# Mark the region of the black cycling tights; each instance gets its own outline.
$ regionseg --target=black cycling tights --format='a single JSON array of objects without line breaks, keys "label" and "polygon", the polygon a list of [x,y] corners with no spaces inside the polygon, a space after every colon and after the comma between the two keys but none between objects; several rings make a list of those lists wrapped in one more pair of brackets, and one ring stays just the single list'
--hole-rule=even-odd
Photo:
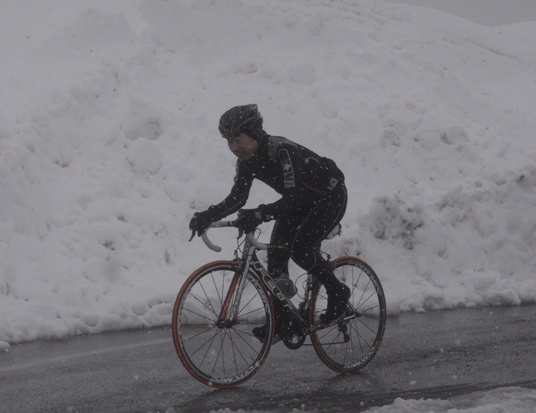
[{"label": "black cycling tights", "polygon": [[333,229],[338,225],[345,213],[347,204],[347,192],[344,184],[340,184],[334,191],[309,207],[303,207],[298,211],[281,217],[276,220],[271,237],[271,244],[288,246],[288,249],[269,249],[268,254],[268,271],[275,277],[282,273],[288,273],[288,262],[290,258],[303,269],[309,272],[323,284],[329,294],[333,289],[338,287],[338,283],[329,264],[322,256],[318,248],[320,244]]}]

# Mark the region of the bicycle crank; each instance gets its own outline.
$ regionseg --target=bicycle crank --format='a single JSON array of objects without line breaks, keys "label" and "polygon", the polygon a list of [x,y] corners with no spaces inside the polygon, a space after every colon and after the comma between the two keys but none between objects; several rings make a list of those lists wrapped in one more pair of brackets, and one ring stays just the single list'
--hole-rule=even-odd
[{"label": "bicycle crank", "polygon": [[306,337],[305,335],[297,332],[294,332],[288,329],[284,328],[279,333],[281,339],[286,347],[292,350],[298,349],[304,344]]}]

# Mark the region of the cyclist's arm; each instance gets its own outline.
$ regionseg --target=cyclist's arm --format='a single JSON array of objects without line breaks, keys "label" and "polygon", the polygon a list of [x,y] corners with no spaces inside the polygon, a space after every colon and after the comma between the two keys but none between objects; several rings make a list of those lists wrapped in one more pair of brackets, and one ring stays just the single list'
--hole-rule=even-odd
[{"label": "cyclist's arm", "polygon": [[218,221],[236,212],[246,204],[252,184],[253,178],[238,162],[237,167],[237,172],[235,177],[233,186],[229,195],[220,203],[212,206],[209,209],[213,215],[213,220]]}]

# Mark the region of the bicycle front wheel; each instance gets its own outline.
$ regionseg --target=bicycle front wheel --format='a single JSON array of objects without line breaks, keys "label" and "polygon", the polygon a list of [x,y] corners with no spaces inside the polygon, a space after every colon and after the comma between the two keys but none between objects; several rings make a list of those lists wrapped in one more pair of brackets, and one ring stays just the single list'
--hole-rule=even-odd
[{"label": "bicycle front wheel", "polygon": [[[182,363],[190,374],[205,385],[218,388],[229,388],[241,384],[253,376],[261,367],[268,354],[272,341],[274,326],[274,317],[268,291],[256,274],[250,269],[244,280],[237,263],[233,261],[216,261],[199,268],[188,278],[178,294],[173,311],[172,331],[175,348]],[[266,325],[267,338],[262,344],[252,333],[253,328]],[[241,294],[239,292],[242,280],[244,282]]]},{"label": "bicycle front wheel", "polygon": [[[386,321],[386,305],[384,293],[379,279],[371,267],[361,259],[356,257],[345,256],[337,258],[333,262],[335,268],[334,272],[338,279],[346,284],[352,290],[345,314],[339,323],[327,326],[312,334],[311,338],[315,351],[324,364],[338,373],[349,374],[357,372],[367,365],[377,353],[384,333]],[[308,317],[311,324],[318,323],[319,316],[327,309],[327,297],[324,287],[316,281],[312,294],[312,299]]]}]

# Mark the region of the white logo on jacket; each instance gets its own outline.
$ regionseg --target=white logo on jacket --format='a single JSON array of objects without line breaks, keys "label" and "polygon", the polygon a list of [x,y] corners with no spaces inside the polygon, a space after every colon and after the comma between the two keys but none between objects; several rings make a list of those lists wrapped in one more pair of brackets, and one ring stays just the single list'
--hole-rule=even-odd
[{"label": "white logo on jacket", "polygon": [[278,153],[282,166],[284,173],[284,184],[285,188],[291,188],[295,187],[295,178],[293,169],[289,154],[286,149],[281,149]]}]

